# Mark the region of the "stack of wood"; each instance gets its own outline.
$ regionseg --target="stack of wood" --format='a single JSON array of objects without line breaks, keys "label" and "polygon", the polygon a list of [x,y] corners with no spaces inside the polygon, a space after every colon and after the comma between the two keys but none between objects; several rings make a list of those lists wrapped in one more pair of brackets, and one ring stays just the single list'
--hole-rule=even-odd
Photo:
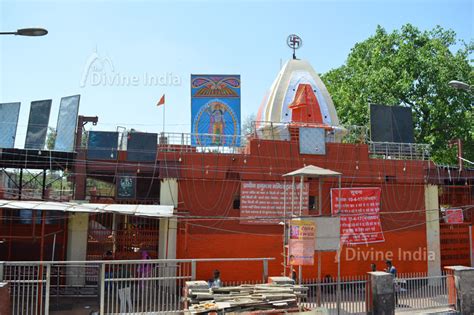
[{"label": "stack of wood", "polygon": [[196,314],[215,312],[222,313],[237,312],[235,313],[254,311],[280,310],[291,311],[298,311],[298,301],[302,298],[306,297],[307,289],[306,287],[285,283],[281,284],[277,282],[262,284],[215,288],[209,289],[206,282],[202,281],[194,281],[187,284],[187,304],[189,313]]}]

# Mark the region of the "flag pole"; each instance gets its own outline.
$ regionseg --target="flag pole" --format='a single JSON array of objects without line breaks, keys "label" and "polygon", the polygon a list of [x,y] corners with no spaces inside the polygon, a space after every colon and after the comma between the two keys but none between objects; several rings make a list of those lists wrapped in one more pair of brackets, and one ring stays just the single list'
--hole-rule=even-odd
[{"label": "flag pole", "polygon": [[165,127],[165,104],[163,104],[163,125],[162,130],[163,130],[162,132],[164,137]]}]

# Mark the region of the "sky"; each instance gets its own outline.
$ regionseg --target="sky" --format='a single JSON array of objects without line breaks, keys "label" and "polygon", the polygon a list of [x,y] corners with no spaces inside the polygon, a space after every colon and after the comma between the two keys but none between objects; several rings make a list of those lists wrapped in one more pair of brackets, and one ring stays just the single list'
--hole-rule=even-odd
[{"label": "sky", "polygon": [[150,132],[161,132],[163,128],[163,107],[157,108],[156,104],[162,94],[166,94],[166,131],[179,132],[190,132],[190,74],[241,74],[241,118],[256,112],[266,92],[275,78],[282,63],[291,57],[291,50],[285,45],[288,34],[298,34],[303,40],[303,45],[297,52],[297,58],[309,60],[319,74],[344,64],[352,46],[372,35],[379,24],[389,32],[409,22],[423,30],[431,29],[437,25],[454,30],[459,38],[468,42],[473,40],[474,0],[352,1],[97,1],[44,1],[0,0],[0,31],[10,31],[26,27],[43,27],[49,30],[49,35],[42,37],[0,36],[0,102],[22,102],[16,142],[16,147],[23,147],[30,101],[52,98],[53,104],[49,124],[55,128],[61,96],[81,94],[80,115],[99,116],[99,123],[96,127],[88,126],[91,130],[114,130],[119,126]]}]

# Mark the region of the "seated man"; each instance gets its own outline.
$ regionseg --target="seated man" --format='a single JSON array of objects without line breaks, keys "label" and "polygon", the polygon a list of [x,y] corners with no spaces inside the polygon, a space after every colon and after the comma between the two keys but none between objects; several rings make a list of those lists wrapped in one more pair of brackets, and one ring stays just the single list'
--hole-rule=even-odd
[{"label": "seated man", "polygon": [[215,271],[214,269],[214,274],[213,278],[208,281],[208,284],[210,288],[219,288],[223,285],[222,284],[220,277],[220,271],[216,269]]}]

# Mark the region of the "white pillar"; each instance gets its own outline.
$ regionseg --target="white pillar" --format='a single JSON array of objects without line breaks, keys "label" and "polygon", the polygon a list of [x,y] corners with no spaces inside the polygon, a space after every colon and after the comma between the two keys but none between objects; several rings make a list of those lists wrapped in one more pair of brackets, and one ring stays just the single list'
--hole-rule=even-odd
[{"label": "white pillar", "polygon": [[[67,254],[67,261],[85,261],[87,253],[87,244],[88,232],[89,214],[87,213],[76,213],[70,215],[68,221],[68,231]],[[67,284],[72,285],[85,285],[85,279],[84,268],[76,267],[68,267],[68,271]]]},{"label": "white pillar", "polygon": [[[161,218],[160,221],[159,250],[158,248],[159,258],[162,259],[172,259],[176,258],[177,226],[177,222],[176,218]],[[160,205],[172,205],[176,208],[178,204],[178,184],[177,179],[173,178],[166,178],[161,180],[160,195]]]},{"label": "white pillar", "polygon": [[429,277],[438,276],[442,275],[441,274],[440,239],[440,231],[438,193],[438,185],[425,185],[425,201],[426,217],[427,255],[428,259],[427,264]]},{"label": "white pillar", "polygon": [[176,178],[166,178],[161,180],[160,191],[160,204],[163,205],[172,205],[176,208],[178,205],[178,183]]}]

